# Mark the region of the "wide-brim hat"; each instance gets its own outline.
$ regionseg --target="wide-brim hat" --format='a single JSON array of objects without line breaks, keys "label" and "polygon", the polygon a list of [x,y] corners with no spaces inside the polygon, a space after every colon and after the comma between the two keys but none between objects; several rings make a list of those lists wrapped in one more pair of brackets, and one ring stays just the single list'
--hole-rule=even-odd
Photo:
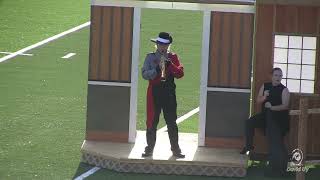
[{"label": "wide-brim hat", "polygon": [[160,44],[171,44],[173,42],[173,38],[172,37],[169,33],[165,32],[160,32],[157,38],[153,39],[151,39],[152,42]]}]

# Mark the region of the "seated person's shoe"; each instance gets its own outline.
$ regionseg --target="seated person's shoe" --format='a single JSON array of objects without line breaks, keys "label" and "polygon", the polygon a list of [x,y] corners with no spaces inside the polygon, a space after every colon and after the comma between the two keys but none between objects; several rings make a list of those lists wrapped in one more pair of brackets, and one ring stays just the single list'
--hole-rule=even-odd
[{"label": "seated person's shoe", "polygon": [[175,156],[177,158],[185,158],[185,154],[184,156],[181,152],[173,152],[173,156]]},{"label": "seated person's shoe", "polygon": [[248,154],[254,149],[252,148],[244,147],[240,152],[240,154]]}]

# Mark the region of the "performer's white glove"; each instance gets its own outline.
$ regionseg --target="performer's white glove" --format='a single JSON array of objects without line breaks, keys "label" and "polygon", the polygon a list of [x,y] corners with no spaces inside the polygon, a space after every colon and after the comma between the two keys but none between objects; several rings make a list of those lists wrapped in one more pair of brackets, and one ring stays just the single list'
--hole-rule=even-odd
[{"label": "performer's white glove", "polygon": [[265,108],[271,108],[272,106],[270,102],[266,102],[265,104]]}]

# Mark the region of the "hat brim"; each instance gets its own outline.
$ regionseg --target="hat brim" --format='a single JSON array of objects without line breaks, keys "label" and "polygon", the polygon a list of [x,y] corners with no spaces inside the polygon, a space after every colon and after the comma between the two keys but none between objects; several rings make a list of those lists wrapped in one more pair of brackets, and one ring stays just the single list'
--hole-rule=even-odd
[{"label": "hat brim", "polygon": [[167,44],[165,45],[172,44],[170,42],[168,43],[161,42],[156,39],[151,39],[152,42],[159,44]]}]

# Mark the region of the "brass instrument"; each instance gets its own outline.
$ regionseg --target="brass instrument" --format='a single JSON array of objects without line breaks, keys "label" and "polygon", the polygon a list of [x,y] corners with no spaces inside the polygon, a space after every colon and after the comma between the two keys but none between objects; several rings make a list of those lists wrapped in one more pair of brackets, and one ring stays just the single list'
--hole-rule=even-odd
[{"label": "brass instrument", "polygon": [[160,62],[161,76],[161,81],[165,82],[166,80],[166,61],[168,61],[168,59],[163,55],[162,54],[160,58]]}]

